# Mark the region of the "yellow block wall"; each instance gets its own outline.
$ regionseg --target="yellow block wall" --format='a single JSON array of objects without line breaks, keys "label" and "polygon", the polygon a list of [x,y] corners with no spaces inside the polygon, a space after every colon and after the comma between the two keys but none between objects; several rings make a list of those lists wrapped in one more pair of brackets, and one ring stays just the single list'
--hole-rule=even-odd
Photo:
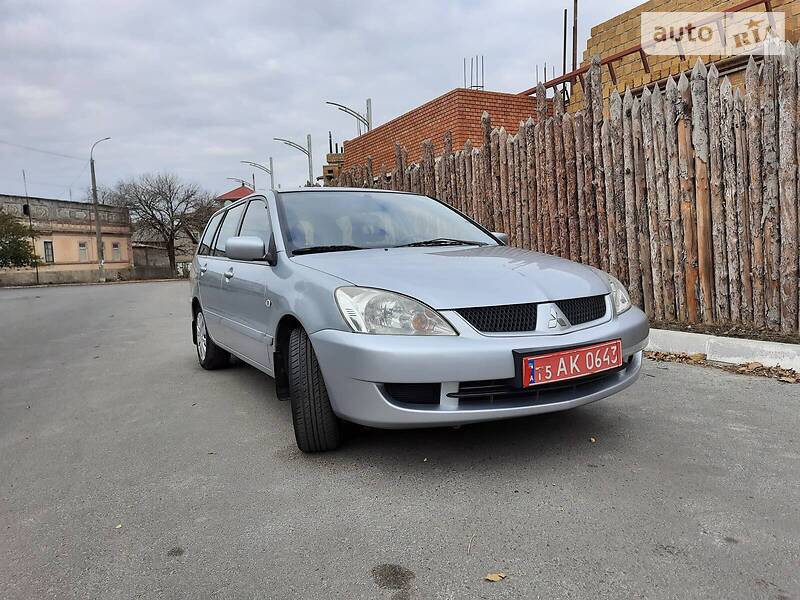
[{"label": "yellow block wall", "polygon": [[[599,54],[603,59],[640,43],[640,16],[642,12],[679,12],[724,11],[738,4],[741,0],[650,0],[592,28],[583,57],[582,65],[589,64],[593,55]],[[691,69],[698,57],[689,57],[682,62],[678,56],[647,56],[651,73],[646,73],[639,55],[635,53],[614,62],[614,68],[617,78],[617,88],[621,94],[627,87],[635,88]],[[786,20],[787,39],[795,44],[800,36],[800,0],[772,0],[772,11],[785,12]],[[579,83],[574,86],[568,109],[572,113],[585,107],[582,87]],[[604,64],[602,71],[603,92],[606,99],[614,88],[608,69]],[[765,11],[764,5],[755,5],[748,11]],[[704,61],[719,60],[719,56],[702,57]]]}]

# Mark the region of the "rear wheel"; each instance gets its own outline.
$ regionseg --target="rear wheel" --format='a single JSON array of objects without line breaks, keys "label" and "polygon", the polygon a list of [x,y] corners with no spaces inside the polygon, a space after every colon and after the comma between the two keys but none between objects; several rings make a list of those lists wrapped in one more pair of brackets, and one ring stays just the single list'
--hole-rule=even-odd
[{"label": "rear wheel", "polygon": [[336,449],[339,445],[341,436],[339,420],[333,412],[320,368],[309,338],[304,330],[300,326],[291,332],[289,341],[288,366],[290,397],[294,429],[297,445],[304,452],[317,452]]},{"label": "rear wheel", "polygon": [[208,333],[203,311],[199,309],[195,317],[196,349],[199,362],[202,368],[209,370],[218,369],[228,365],[230,358],[230,354],[215,344]]}]

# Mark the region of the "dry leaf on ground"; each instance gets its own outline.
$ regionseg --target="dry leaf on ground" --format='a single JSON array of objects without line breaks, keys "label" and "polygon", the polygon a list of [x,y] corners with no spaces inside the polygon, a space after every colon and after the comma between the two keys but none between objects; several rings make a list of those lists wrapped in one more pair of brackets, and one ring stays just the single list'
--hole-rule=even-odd
[{"label": "dry leaf on ground", "polygon": [[501,572],[497,572],[499,573],[490,573],[486,575],[484,579],[487,581],[492,582],[498,582],[506,578],[505,574]]},{"label": "dry leaf on ground", "polygon": [[647,351],[644,356],[653,360],[661,362],[674,362],[688,364],[703,365],[728,371],[734,373],[773,378],[783,383],[796,384],[800,383],[800,373],[792,369],[786,369],[779,367],[769,367],[757,362],[752,362],[741,364],[732,364],[708,362],[705,354],[699,353],[693,354],[661,352],[657,351]]}]

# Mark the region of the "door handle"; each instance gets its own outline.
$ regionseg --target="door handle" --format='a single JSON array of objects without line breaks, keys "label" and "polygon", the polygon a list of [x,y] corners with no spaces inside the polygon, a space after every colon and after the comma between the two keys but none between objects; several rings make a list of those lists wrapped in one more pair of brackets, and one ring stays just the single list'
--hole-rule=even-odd
[{"label": "door handle", "polygon": [[224,275],[225,279],[229,281],[234,275],[234,270],[232,266],[229,270],[224,273]]}]

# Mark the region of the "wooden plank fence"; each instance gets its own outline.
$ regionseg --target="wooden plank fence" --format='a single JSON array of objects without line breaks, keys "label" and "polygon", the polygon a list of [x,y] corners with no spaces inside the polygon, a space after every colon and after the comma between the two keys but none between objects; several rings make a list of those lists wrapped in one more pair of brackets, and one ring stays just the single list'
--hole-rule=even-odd
[{"label": "wooden plank fence", "polygon": [[537,116],[520,123],[516,135],[491,126],[490,114],[483,113],[480,146],[468,141],[462,149],[454,149],[451,134],[445,134],[443,154],[435,158],[431,140],[422,143],[422,158],[419,164],[407,164],[406,151],[397,143],[394,166],[368,164],[342,172],[333,185],[412,191],[441,199],[491,229],[507,232],[512,245],[566,257],[609,271],[629,287],[632,299],[654,320],[732,324],[796,334],[800,331],[798,276],[800,272],[798,217],[800,146],[800,51],[786,42],[783,54],[748,63],[742,88],[734,90],[728,78],[698,61],[691,73],[668,79],[664,87],[645,88],[640,96],[614,91],[604,106],[599,62],[595,58],[586,76],[586,108],[569,115],[556,94],[552,116],[546,115],[543,86],[539,86]]}]

